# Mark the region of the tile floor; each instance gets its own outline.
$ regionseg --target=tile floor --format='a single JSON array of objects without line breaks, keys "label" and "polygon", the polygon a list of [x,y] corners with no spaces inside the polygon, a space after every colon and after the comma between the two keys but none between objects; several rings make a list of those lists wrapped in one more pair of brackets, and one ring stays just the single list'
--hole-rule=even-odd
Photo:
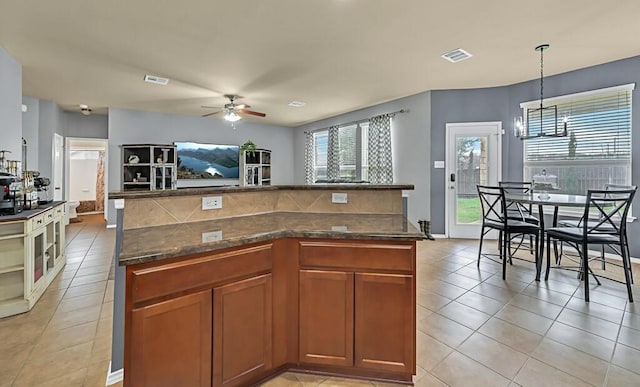
[{"label": "tile floor", "polygon": [[[477,241],[459,240],[420,241],[418,246],[417,319],[417,386],[640,386],[640,305],[627,303],[625,286],[605,281],[602,286],[592,286],[591,303],[584,303],[583,289],[571,272],[554,270],[548,282],[535,283],[533,264],[516,260],[508,269],[506,282],[500,278],[500,265],[483,259],[479,271],[476,265]],[[107,280],[115,232],[106,229],[100,218],[85,216],[83,222],[67,226],[67,265],[31,312],[0,320],[0,386],[104,386],[110,354],[113,281]],[[285,372],[263,386],[353,386],[386,384]],[[635,285],[633,294],[640,299],[640,286]],[[640,270],[635,266],[634,278],[640,278]]]}]

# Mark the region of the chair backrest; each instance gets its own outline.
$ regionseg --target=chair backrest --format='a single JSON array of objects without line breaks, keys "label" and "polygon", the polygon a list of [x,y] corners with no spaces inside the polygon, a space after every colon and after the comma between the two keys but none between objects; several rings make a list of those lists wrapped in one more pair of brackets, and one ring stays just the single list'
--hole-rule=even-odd
[{"label": "chair backrest", "polygon": [[483,216],[483,224],[487,221],[491,221],[503,223],[506,227],[507,220],[506,213],[507,213],[504,188],[500,187],[477,185],[477,189],[482,208]]},{"label": "chair backrest", "polygon": [[626,225],[627,217],[636,189],[635,185],[628,189],[588,190],[586,204],[583,219],[593,218],[597,218],[597,221],[582,222],[583,233],[585,237],[589,234],[600,233],[606,233],[611,234],[612,230],[619,235],[626,233]]},{"label": "chair backrest", "polygon": [[[531,194],[533,191],[533,183],[524,181],[500,181],[499,186],[503,188],[505,193],[510,194],[517,194],[522,195]],[[507,210],[511,210],[518,211],[522,214],[525,213],[531,213],[532,205],[525,205],[521,203],[513,202],[507,202],[506,206]]]}]

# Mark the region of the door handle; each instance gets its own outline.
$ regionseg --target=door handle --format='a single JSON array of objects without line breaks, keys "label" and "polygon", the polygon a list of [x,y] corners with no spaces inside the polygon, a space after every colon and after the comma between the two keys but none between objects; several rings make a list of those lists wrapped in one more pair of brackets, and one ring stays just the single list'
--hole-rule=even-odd
[{"label": "door handle", "polygon": [[450,180],[451,182],[455,182],[455,173],[451,173],[450,176]]}]

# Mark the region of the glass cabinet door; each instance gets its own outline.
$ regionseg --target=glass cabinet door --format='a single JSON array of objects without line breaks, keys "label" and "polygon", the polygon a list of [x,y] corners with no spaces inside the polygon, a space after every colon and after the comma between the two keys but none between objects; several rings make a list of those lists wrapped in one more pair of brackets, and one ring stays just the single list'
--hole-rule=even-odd
[{"label": "glass cabinet door", "polygon": [[33,258],[33,284],[35,284],[43,277],[45,268],[45,236],[44,231],[34,236],[34,240],[33,247],[34,245]]}]

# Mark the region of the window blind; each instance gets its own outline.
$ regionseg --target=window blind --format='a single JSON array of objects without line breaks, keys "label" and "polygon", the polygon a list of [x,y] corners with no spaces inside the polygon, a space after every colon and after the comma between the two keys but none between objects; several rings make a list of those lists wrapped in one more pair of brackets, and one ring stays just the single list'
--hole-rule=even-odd
[{"label": "window blind", "polygon": [[[566,116],[568,120],[568,131],[570,135],[563,137],[542,137],[526,140],[524,146],[524,161],[589,160],[631,160],[631,96],[632,90],[622,90],[575,98],[555,103],[558,109],[558,130],[563,131],[562,118]],[[543,130],[548,133],[553,131],[553,115],[545,112],[541,121],[539,113],[531,115],[532,133],[539,129],[542,121]]]}]

